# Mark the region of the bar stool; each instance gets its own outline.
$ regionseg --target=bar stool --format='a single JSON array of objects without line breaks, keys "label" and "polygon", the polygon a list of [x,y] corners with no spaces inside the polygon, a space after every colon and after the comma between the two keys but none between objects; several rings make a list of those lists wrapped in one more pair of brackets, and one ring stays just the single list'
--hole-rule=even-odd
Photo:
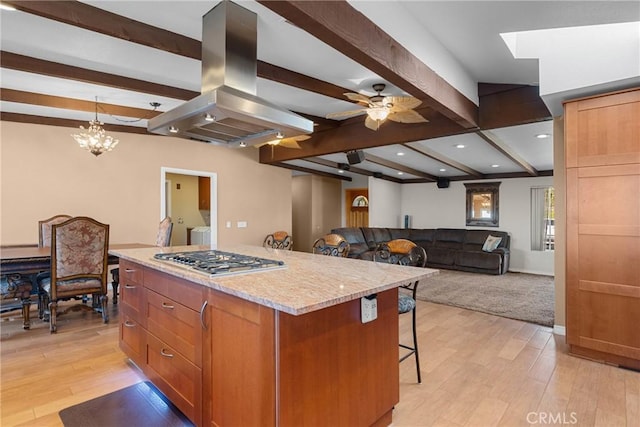
[{"label": "bar stool", "polygon": [[313,254],[321,254],[329,256],[347,257],[350,249],[350,246],[344,237],[338,234],[328,234],[316,240],[313,245],[312,250]]},{"label": "bar stool", "polygon": [[[381,244],[376,248],[373,261],[410,266],[424,267],[426,263],[426,253],[424,249],[409,240],[403,239],[397,239]],[[412,322],[413,346],[408,345],[401,343],[398,344],[402,348],[409,351],[398,360],[401,362],[413,355],[415,358],[418,383],[421,383],[421,377],[418,346],[416,322],[416,294],[419,280],[407,285],[403,285],[399,287],[398,307],[399,315],[412,312]]]}]

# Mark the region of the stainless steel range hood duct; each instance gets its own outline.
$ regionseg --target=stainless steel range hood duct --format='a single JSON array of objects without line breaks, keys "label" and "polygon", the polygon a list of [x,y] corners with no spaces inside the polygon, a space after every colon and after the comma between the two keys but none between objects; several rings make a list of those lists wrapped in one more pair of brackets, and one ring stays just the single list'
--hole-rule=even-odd
[{"label": "stainless steel range hood duct", "polygon": [[257,78],[257,15],[233,2],[223,0],[203,17],[202,63],[202,76],[201,95],[148,121],[148,130],[154,133],[175,136],[235,147],[259,144],[276,139],[278,133],[285,137],[311,133],[313,129],[313,122],[256,96]]}]

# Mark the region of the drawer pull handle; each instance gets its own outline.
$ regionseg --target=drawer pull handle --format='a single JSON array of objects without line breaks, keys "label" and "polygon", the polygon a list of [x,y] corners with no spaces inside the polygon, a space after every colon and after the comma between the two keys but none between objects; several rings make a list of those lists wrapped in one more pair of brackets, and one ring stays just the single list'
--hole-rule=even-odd
[{"label": "drawer pull handle", "polygon": [[162,350],[161,348],[160,354],[165,357],[172,358],[174,357],[174,355],[170,353],[167,353],[164,348]]},{"label": "drawer pull handle", "polygon": [[133,289],[137,287],[132,285],[126,284],[123,286],[127,289]]},{"label": "drawer pull handle", "polygon": [[136,326],[136,324],[127,320],[127,321],[124,322],[124,326],[131,328]]},{"label": "drawer pull handle", "polygon": [[172,305],[169,305],[169,304],[163,302],[162,305],[163,308],[172,309],[176,308]]},{"label": "drawer pull handle", "polygon": [[126,268],[125,271],[127,273],[132,273],[136,271],[135,269]]},{"label": "drawer pull handle", "polygon": [[206,299],[203,303],[203,304],[200,311],[200,321],[203,329],[206,330],[207,328],[204,317],[205,315],[205,309],[208,303],[208,302]]}]

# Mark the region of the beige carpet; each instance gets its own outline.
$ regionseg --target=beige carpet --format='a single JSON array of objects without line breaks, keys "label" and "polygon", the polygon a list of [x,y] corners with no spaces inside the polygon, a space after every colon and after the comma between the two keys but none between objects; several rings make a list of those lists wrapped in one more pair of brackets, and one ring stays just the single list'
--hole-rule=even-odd
[{"label": "beige carpet", "polygon": [[550,276],[535,275],[522,273],[508,273],[500,276],[444,270],[440,270],[439,274],[422,281],[418,286],[417,299],[454,306],[552,327],[554,323],[554,278]]}]

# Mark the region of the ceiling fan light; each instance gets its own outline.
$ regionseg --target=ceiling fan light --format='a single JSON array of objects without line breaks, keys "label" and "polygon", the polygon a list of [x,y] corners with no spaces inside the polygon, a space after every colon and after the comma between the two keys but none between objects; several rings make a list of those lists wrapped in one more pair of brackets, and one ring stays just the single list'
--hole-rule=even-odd
[{"label": "ceiling fan light", "polygon": [[386,120],[386,117],[387,119],[389,113],[389,109],[385,107],[372,107],[366,110],[369,117],[373,120],[381,122],[382,121]]}]

